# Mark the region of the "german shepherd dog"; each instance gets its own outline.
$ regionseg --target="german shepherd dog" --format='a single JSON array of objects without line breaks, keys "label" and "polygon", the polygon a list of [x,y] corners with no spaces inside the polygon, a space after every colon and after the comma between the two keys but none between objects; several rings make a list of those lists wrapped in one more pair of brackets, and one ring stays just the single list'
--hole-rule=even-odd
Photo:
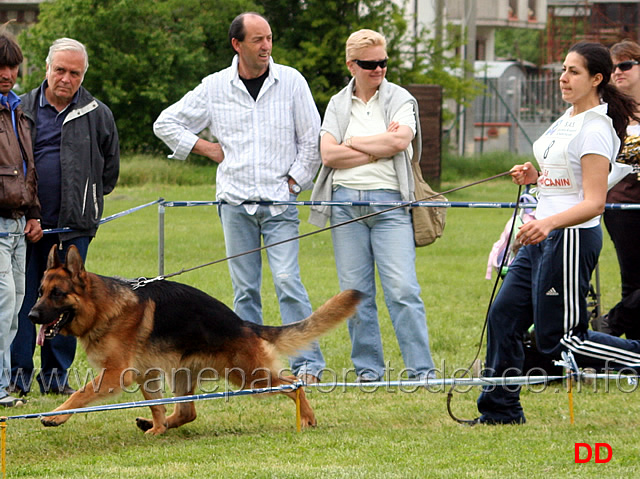
[{"label": "german shepherd dog", "polygon": [[[224,304],[198,289],[176,282],[158,280],[134,289],[131,281],[98,275],[85,270],[83,261],[75,246],[68,249],[65,265],[61,262],[54,245],[49,254],[47,268],[41,283],[38,300],[28,315],[33,323],[42,325],[39,337],[51,338],[59,333],[76,336],[84,347],[89,361],[100,373],[95,379],[69,397],[56,411],[80,408],[118,392],[137,382],[147,400],[163,397],[161,388],[144,388],[145,383],[161,380],[163,370],[175,397],[194,394],[201,371],[213,371],[240,388],[277,386],[294,382],[295,376],[281,377],[279,355],[293,355],[308,346],[310,342],[354,314],[362,294],[349,289],[333,297],[306,319],[280,327],[259,325],[242,320]],[[194,420],[196,413],[194,402],[177,403],[174,412],[166,418],[164,405],[150,406],[152,419],[136,418],[137,426],[148,434],[156,435]],[[299,392],[302,426],[316,426],[316,419],[302,388]],[[44,426],[58,426],[67,421],[71,416],[62,414],[41,418]],[[297,391],[284,391],[286,395],[295,400]]]}]

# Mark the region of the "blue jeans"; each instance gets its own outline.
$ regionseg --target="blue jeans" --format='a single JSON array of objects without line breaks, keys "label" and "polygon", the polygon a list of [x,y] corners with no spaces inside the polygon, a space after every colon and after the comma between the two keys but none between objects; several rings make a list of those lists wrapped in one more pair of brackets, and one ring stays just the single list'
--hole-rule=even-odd
[{"label": "blue jeans", "polygon": [[[332,229],[334,252],[341,290],[355,289],[365,293],[356,314],[348,323],[352,346],[351,357],[358,376],[368,379],[383,378],[385,367],[376,303],[375,267],[377,267],[386,303],[409,377],[422,377],[429,374],[434,367],[429,345],[425,308],[420,295],[421,291],[417,278],[415,267],[416,258],[411,215],[405,207]],[[332,201],[375,201],[386,202],[401,201],[400,193],[392,190],[357,190],[338,186],[333,192]],[[332,206],[331,225],[389,208],[381,206]]]},{"label": "blue jeans", "polygon": [[26,241],[23,234],[26,223],[25,217],[17,219],[0,218],[0,232],[7,233],[16,233],[16,236],[0,236],[0,351],[2,366],[0,373],[0,397],[6,396],[5,388],[9,386],[10,379],[8,375],[11,368],[11,357],[10,346],[18,330],[18,312],[23,301],[25,288]]},{"label": "blue jeans", "polygon": [[[59,245],[59,236],[55,234],[45,234],[41,240],[36,243],[30,243],[27,248],[26,287],[24,302],[20,310],[18,332],[11,346],[12,374],[11,383],[21,390],[26,393],[30,391],[34,374],[34,366],[33,357],[36,345],[36,328],[27,316],[37,300],[39,286],[45,270],[50,249],[54,245]],[[75,357],[77,339],[72,336],[58,335],[53,338],[46,340],[40,350],[41,360],[41,372],[37,377],[41,392],[56,391],[63,389],[68,382],[68,371]],[[81,256],[85,261],[91,236],[81,236],[62,242],[62,250],[58,249],[60,260],[65,261],[66,252],[70,245],[75,245],[78,249]]]},{"label": "blue jeans", "polygon": [[[299,221],[297,207],[291,204],[282,214],[272,216],[268,206],[259,206],[255,214],[249,215],[243,206],[220,205],[219,213],[224,232],[227,256],[231,256],[261,247],[261,237],[266,245],[276,243],[297,236],[299,232]],[[311,314],[312,310],[308,295],[301,281],[298,259],[299,244],[297,240],[266,249],[266,252],[280,307],[280,313],[284,324],[300,321]],[[229,260],[229,269],[234,291],[234,312],[244,320],[262,324],[261,286],[262,272],[262,257],[260,251]],[[290,367],[294,374],[311,374],[319,378],[325,366],[325,362],[317,341],[314,341],[310,350],[302,352],[300,356],[290,358]],[[290,198],[295,201],[295,195]]]}]

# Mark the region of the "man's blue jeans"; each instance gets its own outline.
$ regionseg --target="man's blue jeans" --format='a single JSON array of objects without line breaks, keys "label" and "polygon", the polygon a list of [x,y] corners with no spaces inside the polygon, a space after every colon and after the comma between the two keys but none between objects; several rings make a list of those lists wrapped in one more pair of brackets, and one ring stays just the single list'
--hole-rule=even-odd
[{"label": "man's blue jeans", "polygon": [[7,233],[12,233],[16,235],[0,237],[0,355],[2,368],[0,372],[0,397],[6,396],[5,388],[9,386],[9,372],[11,368],[11,352],[10,347],[18,329],[18,313],[24,298],[25,286],[26,242],[23,234],[26,223],[25,218],[23,217],[18,219],[0,218],[0,232]]},{"label": "man's blue jeans", "polygon": [[[410,212],[403,207],[392,211],[332,229],[334,252],[341,290],[355,289],[365,293],[356,314],[348,323],[352,346],[351,357],[358,376],[368,380],[383,378],[385,367],[376,302],[375,268],[377,267],[386,303],[409,377],[420,378],[427,375],[434,367],[429,345],[425,308],[420,295],[421,291],[415,269],[415,246]],[[395,202],[401,201],[400,193],[392,190],[361,190],[339,187],[332,194],[333,201],[347,202],[360,201]],[[331,225],[389,208],[390,206],[332,206]]]},{"label": "man's blue jeans", "polygon": [[[299,221],[297,207],[291,204],[282,214],[272,216],[268,206],[259,206],[254,215],[248,214],[243,205],[235,206],[225,204],[219,207],[219,213],[224,232],[227,256],[231,256],[261,247],[261,237],[266,245],[276,243],[297,236],[299,232]],[[300,321],[312,314],[312,308],[305,288],[301,280],[298,259],[299,245],[297,239],[265,250],[271,271],[280,308],[280,313],[284,324]],[[261,281],[262,277],[262,257],[260,251],[229,260],[229,269],[234,291],[234,310],[239,318],[262,325]],[[290,367],[295,375],[311,374],[319,378],[325,366],[325,361],[316,340],[311,349],[294,358],[290,358]],[[293,194],[290,199],[295,200]]]}]

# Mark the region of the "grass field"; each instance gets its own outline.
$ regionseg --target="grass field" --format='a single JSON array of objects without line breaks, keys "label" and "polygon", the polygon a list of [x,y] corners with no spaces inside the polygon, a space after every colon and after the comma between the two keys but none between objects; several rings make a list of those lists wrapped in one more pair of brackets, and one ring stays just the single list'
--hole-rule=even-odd
[{"label": "grass field", "polygon": [[[149,416],[148,408],[77,415],[58,429],[43,428],[37,419],[7,421],[7,477],[96,478],[146,478],[211,477],[268,478],[463,478],[638,477],[640,458],[640,399],[631,385],[599,382],[575,393],[575,425],[570,424],[566,389],[560,383],[525,391],[522,396],[528,424],[516,427],[465,427],[452,421],[446,411],[446,392],[421,390],[401,392],[396,389],[315,391],[307,392],[318,419],[318,428],[296,433],[294,404],[285,397],[252,398],[206,401],[197,404],[199,417],[192,423],[159,437],[147,438],[135,427],[134,417]],[[417,267],[428,316],[431,346],[435,361],[446,377],[469,365],[475,355],[493,282],[484,279],[487,256],[510,214],[508,210],[450,208],[444,237],[431,246],[418,249]],[[89,251],[87,269],[105,275],[154,277],[157,273],[158,214],[155,205],[102,226]],[[165,273],[171,273],[224,257],[224,245],[219,222],[213,206],[166,208]],[[329,232],[302,239],[300,257],[302,275],[315,308],[338,291]],[[153,184],[119,186],[107,200],[105,216],[163,197],[167,200],[214,200],[213,186]],[[173,279],[192,284],[230,304],[233,296],[225,262],[180,275]],[[449,195],[452,201],[514,201],[517,190],[505,177]],[[351,368],[347,330],[344,325],[320,340],[328,367],[339,372]],[[600,265],[604,309],[616,303],[620,287],[615,254],[607,235]],[[574,443],[609,443],[614,453],[607,464],[574,464]],[[386,358],[395,369],[404,367],[381,293],[378,301]],[[3,411],[7,415],[50,411],[62,401],[57,397],[42,396],[35,392],[23,408]],[[266,323],[281,324],[269,270],[265,265],[263,295]],[[459,417],[474,418],[478,388],[454,395],[453,408]],[[441,190],[466,184],[468,178],[445,177]],[[84,353],[80,349],[74,367],[81,372],[88,367]],[[142,394],[122,394],[111,402],[142,400]],[[303,233],[315,229],[306,222],[307,211],[301,208]]]}]

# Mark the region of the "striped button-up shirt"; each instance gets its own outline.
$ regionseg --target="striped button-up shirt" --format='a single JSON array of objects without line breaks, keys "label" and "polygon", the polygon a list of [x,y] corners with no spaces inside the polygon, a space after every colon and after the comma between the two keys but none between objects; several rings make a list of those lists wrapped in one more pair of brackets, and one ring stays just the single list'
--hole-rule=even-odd
[{"label": "striped button-up shirt", "polygon": [[[154,133],[174,151],[168,158],[185,159],[199,138],[197,134],[208,127],[223,149],[224,159],[218,166],[216,181],[216,198],[236,205],[246,200],[264,200],[285,201],[289,199],[288,175],[292,177],[303,189],[309,189],[320,165],[319,144],[320,117],[307,83],[302,75],[293,68],[277,64],[270,60],[269,73],[256,100],[252,98],[238,74],[238,58],[236,54],[230,67],[205,77],[200,85],[162,112],[154,124]],[[271,207],[273,215],[281,213],[287,207]],[[244,205],[250,215],[256,211],[257,205]]]}]

